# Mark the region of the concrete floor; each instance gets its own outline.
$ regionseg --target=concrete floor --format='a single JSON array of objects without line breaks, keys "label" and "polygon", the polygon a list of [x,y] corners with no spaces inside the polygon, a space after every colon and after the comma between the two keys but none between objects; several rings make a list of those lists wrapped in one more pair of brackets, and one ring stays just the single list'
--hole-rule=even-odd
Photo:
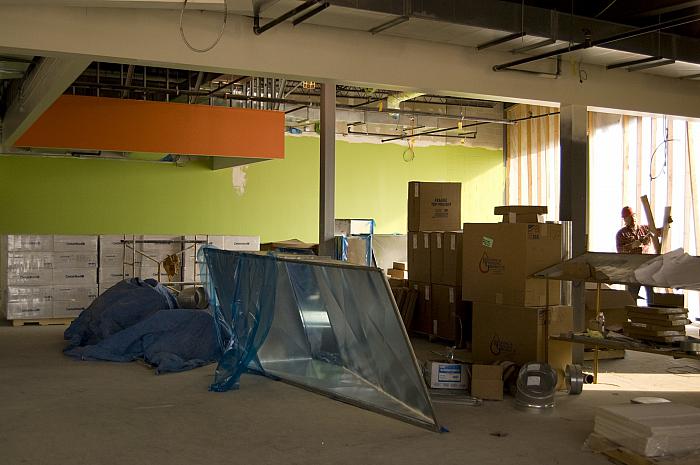
[{"label": "concrete floor", "polygon": [[[540,464],[592,465],[610,462],[581,448],[591,429],[595,406],[623,403],[638,395],[649,395],[644,386],[650,382],[658,395],[700,407],[700,363],[631,352],[625,360],[603,362],[600,386],[588,386],[581,396],[558,395],[556,411],[547,417],[514,410],[512,398],[475,407],[435,404],[439,420],[451,431],[441,435],[258,376],[244,375],[239,392],[209,393],[206,388],[212,379],[214,365],[183,373],[157,376],[140,362],[127,364],[75,361],[62,355],[62,327],[0,327],[0,463],[4,465],[24,464],[81,465],[253,463],[266,464],[356,464],[361,463],[404,464]],[[427,342],[419,341],[417,352],[428,353]]]}]

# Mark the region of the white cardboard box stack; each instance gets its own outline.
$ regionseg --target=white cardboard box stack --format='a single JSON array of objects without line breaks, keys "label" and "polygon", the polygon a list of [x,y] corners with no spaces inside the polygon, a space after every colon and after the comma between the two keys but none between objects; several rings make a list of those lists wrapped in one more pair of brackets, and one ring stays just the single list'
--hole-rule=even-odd
[{"label": "white cardboard box stack", "polygon": [[97,294],[97,236],[25,235],[7,235],[2,237],[0,245],[0,287],[2,291],[2,309],[8,319],[73,318],[89,305]]},{"label": "white cardboard box stack", "polygon": [[[185,238],[188,240],[205,241],[209,244],[220,249],[238,251],[260,251],[260,236],[233,236],[211,235],[192,235]],[[201,262],[195,259],[195,248],[193,247],[184,254],[183,265],[183,276],[185,281],[195,280],[199,280],[200,276]],[[202,244],[197,244],[196,250],[199,251]]]}]

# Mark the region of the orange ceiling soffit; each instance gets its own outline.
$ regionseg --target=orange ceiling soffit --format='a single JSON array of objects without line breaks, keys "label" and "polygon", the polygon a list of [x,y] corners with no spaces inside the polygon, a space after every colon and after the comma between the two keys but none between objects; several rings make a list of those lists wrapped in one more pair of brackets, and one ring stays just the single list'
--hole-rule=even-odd
[{"label": "orange ceiling soffit", "polygon": [[21,147],[76,149],[133,152],[146,152],[231,157],[266,158],[284,158],[284,113],[275,111],[245,109],[199,105],[94,97],[63,95],[19,138],[15,145]]}]

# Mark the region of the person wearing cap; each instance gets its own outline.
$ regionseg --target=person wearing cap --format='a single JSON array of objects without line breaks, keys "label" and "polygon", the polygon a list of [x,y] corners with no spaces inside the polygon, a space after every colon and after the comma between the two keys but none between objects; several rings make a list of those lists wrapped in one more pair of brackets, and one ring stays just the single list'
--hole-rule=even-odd
[{"label": "person wearing cap", "polygon": [[[637,225],[633,210],[628,206],[624,206],[621,212],[621,216],[625,222],[625,226],[618,231],[616,235],[616,247],[618,253],[623,253],[642,254],[647,252],[652,239],[652,233],[649,227],[645,225]],[[627,285],[628,290],[637,300],[641,285]],[[645,286],[647,297],[647,304],[652,306],[653,292],[653,287],[649,286]],[[656,233],[660,235],[660,229]]]}]

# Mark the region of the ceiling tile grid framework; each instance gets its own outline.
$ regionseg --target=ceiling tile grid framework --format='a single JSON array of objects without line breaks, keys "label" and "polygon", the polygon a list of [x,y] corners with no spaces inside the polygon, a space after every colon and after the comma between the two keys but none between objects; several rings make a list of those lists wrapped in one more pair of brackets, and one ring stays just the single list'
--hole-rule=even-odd
[{"label": "ceiling tile grid framework", "polygon": [[[579,62],[579,66],[562,66],[561,76],[555,80],[510,73],[494,73],[491,68],[498,63],[511,61],[514,56],[509,50],[535,43],[545,36],[540,32],[478,52],[474,46],[505,35],[506,31],[465,24],[465,9],[453,11],[453,20],[461,20],[461,25],[427,17],[436,2],[408,2],[424,8],[406,21],[376,35],[366,31],[396,17],[392,10],[397,2],[331,2],[332,6],[296,27],[284,22],[260,36],[254,36],[250,17],[230,15],[221,41],[210,53],[200,54],[188,51],[172,26],[177,23],[181,2],[168,1],[150,2],[148,9],[133,7],[146,5],[141,1],[82,1],[83,8],[71,7],[76,2],[60,1],[50,3],[67,6],[46,6],[47,2],[35,1],[16,6],[16,1],[0,0],[0,52],[29,52],[40,55],[77,54],[94,58],[224,72],[241,71],[319,80],[329,79],[361,85],[378,85],[398,89],[410,88],[433,93],[521,102],[586,104],[593,107],[700,117],[699,83],[646,75],[653,72],[678,77],[695,69],[696,64],[677,62],[672,65],[631,73],[624,69],[606,70],[603,66],[646,56],[633,52],[587,49],[569,59]],[[188,11],[184,18],[188,37],[198,44],[215,36],[222,15],[216,11]],[[302,2],[281,1],[262,11],[263,16],[273,17]],[[520,16],[511,4],[509,23],[530,27],[531,7]],[[497,11],[486,17],[482,7],[474,10],[472,21],[503,28],[505,24],[493,24]],[[228,0],[229,12],[252,13],[250,2]],[[195,9],[222,9],[218,2],[197,3]],[[559,47],[561,40],[548,46],[531,50],[532,54]],[[584,64],[586,80],[581,79],[581,60]],[[461,4],[474,8],[476,2],[468,1]],[[321,24],[345,25],[344,29]],[[502,6],[509,2],[490,2]]]}]

